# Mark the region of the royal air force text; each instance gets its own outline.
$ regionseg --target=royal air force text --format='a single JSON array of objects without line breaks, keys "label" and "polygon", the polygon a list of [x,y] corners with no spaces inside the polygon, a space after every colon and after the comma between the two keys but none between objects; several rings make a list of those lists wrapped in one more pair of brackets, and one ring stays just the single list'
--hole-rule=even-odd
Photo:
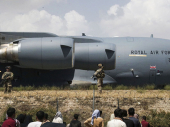
[{"label": "royal air force text", "polygon": [[[158,54],[166,55],[170,55],[170,51],[162,50],[161,51],[155,50],[151,50],[149,53],[152,55],[160,55]],[[146,55],[148,54],[148,52],[144,50],[131,50],[131,54],[135,54]]]}]

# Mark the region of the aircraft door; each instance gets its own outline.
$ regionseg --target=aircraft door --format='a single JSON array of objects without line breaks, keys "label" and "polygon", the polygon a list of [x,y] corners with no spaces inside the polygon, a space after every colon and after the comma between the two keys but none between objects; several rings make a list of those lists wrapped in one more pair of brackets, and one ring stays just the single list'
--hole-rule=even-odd
[{"label": "aircraft door", "polygon": [[150,70],[149,77],[149,82],[151,83],[155,83],[156,79],[156,70]]}]

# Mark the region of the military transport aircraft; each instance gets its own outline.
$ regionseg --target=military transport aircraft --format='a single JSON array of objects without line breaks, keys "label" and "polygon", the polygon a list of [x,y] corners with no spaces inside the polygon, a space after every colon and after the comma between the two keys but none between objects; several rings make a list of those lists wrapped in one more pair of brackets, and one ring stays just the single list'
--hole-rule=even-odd
[{"label": "military transport aircraft", "polygon": [[48,33],[20,32],[0,32],[0,69],[1,75],[5,70],[5,66],[10,65],[15,76],[13,83],[15,86],[24,85],[61,85],[65,84],[78,85],[89,85],[97,82],[90,78],[96,69],[99,62],[103,64],[106,75],[104,79],[104,84],[113,84],[136,85],[141,85],[151,83],[159,84],[163,84],[170,83],[170,40],[150,37],[107,37],[105,38],[84,36],[86,35],[82,34],[82,36],[58,36],[54,34]]}]

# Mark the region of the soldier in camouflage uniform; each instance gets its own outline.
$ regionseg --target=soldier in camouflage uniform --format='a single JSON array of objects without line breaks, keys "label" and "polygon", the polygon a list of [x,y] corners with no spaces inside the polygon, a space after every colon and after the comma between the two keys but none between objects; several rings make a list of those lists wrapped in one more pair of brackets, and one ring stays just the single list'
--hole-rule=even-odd
[{"label": "soldier in camouflage uniform", "polygon": [[6,76],[7,75],[8,75],[6,79],[8,80],[4,83],[6,84],[3,84],[4,89],[4,93],[8,93],[6,92],[10,93],[12,88],[12,84],[11,81],[13,80],[13,76],[14,76],[12,72],[10,71],[11,69],[11,67],[9,66],[6,67],[6,72],[3,73],[2,78],[3,80]]},{"label": "soldier in camouflage uniform", "polygon": [[103,70],[103,65],[102,64],[98,64],[99,69],[95,72],[93,76],[97,77],[97,84],[99,93],[101,94],[102,92],[103,79],[105,76],[105,74]]}]

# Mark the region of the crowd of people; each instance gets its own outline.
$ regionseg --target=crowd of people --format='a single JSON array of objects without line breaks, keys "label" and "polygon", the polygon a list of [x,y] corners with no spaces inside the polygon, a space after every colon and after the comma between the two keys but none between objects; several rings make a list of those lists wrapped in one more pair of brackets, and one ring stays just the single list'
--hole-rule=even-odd
[{"label": "crowd of people", "polygon": [[[139,115],[135,114],[135,110],[134,108],[130,108],[129,107],[128,112],[126,110],[120,109],[116,109],[114,112],[114,114],[111,114],[110,119],[111,120],[107,122],[107,127],[150,127],[149,123],[146,120],[146,116],[143,116],[142,119],[141,123],[139,120]],[[104,122],[102,116],[102,111],[97,110],[96,109],[93,113],[91,118],[87,119],[84,123],[86,126],[87,127],[104,127]],[[128,115],[129,113],[129,117],[127,117]]]},{"label": "crowd of people", "polygon": [[[139,115],[137,114],[135,114],[135,109],[133,108],[129,108],[128,111],[123,109],[119,109],[119,108],[114,111],[114,114],[111,114],[110,120],[107,123],[107,125],[104,125],[104,121],[102,117],[102,111],[97,110],[97,109],[93,112],[91,117],[84,121],[84,125],[87,127],[105,127],[103,126],[112,127],[150,127],[149,123],[146,120],[146,116],[144,116],[143,115],[141,123],[139,120]],[[7,111],[5,120],[4,121],[2,125],[2,127],[58,127],[56,126],[65,127],[66,125],[66,123],[64,123],[62,115],[60,111],[56,113],[51,123],[48,119],[48,114],[43,112],[44,111],[38,111],[36,114],[36,121],[33,122],[32,117],[28,115],[24,114],[19,114],[16,119],[16,113],[15,108],[9,108]],[[68,127],[80,127],[82,126],[80,121],[78,121],[79,114],[74,114],[74,118],[73,119],[67,126]]]}]

